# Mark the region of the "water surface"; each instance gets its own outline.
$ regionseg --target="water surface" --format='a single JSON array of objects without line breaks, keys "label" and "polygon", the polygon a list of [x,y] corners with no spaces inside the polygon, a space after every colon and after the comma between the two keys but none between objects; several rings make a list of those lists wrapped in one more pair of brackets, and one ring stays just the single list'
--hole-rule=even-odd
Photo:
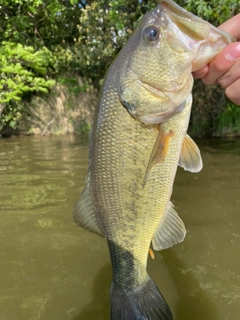
[{"label": "water surface", "polygon": [[[88,137],[67,136],[63,137],[25,137],[0,140],[0,262],[0,320],[109,320],[109,289],[111,281],[111,268],[105,240],[77,227],[72,220],[73,207],[82,189],[87,168],[87,149]],[[179,169],[175,183],[172,200],[188,231],[185,241],[168,250],[155,253],[155,260],[150,260],[148,270],[167,300],[176,320],[239,320],[240,308],[240,209],[240,141],[203,141],[199,143],[205,167],[200,174],[192,174]]]}]

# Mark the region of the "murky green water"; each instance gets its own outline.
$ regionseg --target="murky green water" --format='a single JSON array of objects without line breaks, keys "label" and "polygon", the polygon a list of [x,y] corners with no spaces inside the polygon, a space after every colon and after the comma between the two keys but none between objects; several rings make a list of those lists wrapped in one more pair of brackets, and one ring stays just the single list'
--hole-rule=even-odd
[{"label": "murky green water", "polygon": [[[87,137],[67,136],[63,137],[28,137],[0,140],[0,286],[0,320],[109,320],[109,289],[111,281],[111,268],[106,244],[104,240],[77,227],[72,220],[72,209],[82,189],[87,165]],[[184,242],[161,253],[157,253],[154,261],[149,261],[149,273],[156,282],[172,309],[175,320],[240,320],[240,145],[240,141],[221,143],[207,142],[200,145],[204,163],[204,170],[198,174],[191,174],[179,169],[174,188],[173,201],[188,230],[187,236]]]}]

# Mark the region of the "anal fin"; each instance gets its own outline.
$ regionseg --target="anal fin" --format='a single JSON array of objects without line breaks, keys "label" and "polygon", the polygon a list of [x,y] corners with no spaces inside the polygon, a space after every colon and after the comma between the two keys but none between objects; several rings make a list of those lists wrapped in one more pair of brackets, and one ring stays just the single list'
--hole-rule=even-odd
[{"label": "anal fin", "polygon": [[184,240],[186,234],[186,230],[184,224],[174,209],[173,205],[170,201],[161,221],[152,239],[152,243],[154,250],[161,250],[166,249]]},{"label": "anal fin", "polygon": [[86,179],[86,181],[85,190],[84,188],[82,195],[75,206],[73,214],[74,220],[78,226],[82,227],[83,228],[100,236],[104,237],[104,235],[98,223],[96,216],[89,189],[90,183],[89,173]]},{"label": "anal fin", "polygon": [[201,171],[203,165],[201,156],[200,151],[198,147],[195,142],[191,139],[189,135],[186,135],[183,141],[182,146],[181,152],[179,160],[179,166],[183,168],[187,171],[193,172],[197,172]]}]

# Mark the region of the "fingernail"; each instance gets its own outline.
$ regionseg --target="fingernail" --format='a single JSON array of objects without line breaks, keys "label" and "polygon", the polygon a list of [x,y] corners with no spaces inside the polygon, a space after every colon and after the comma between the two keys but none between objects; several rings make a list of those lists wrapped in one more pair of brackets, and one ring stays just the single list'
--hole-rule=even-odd
[{"label": "fingernail", "polygon": [[231,46],[230,48],[225,55],[225,56],[228,60],[233,61],[239,58],[240,56],[240,43],[237,45]]}]

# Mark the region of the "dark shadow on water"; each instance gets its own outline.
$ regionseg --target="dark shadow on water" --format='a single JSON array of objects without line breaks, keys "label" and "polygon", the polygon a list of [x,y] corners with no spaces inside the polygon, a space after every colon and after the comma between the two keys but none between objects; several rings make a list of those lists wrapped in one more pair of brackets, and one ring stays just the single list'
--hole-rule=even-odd
[{"label": "dark shadow on water", "polygon": [[177,257],[176,253],[171,248],[161,253],[162,258],[166,264],[172,280],[174,284],[179,298],[176,304],[175,310],[172,310],[174,314],[174,320],[219,320],[221,319],[216,309],[211,300],[211,297],[207,293],[200,285],[198,281],[194,276],[192,271],[188,269],[182,260]]},{"label": "dark shadow on water", "polygon": [[110,291],[112,272],[110,263],[101,269],[94,281],[92,289],[92,300],[86,308],[82,310],[80,314],[70,320],[106,320],[110,319]]}]

